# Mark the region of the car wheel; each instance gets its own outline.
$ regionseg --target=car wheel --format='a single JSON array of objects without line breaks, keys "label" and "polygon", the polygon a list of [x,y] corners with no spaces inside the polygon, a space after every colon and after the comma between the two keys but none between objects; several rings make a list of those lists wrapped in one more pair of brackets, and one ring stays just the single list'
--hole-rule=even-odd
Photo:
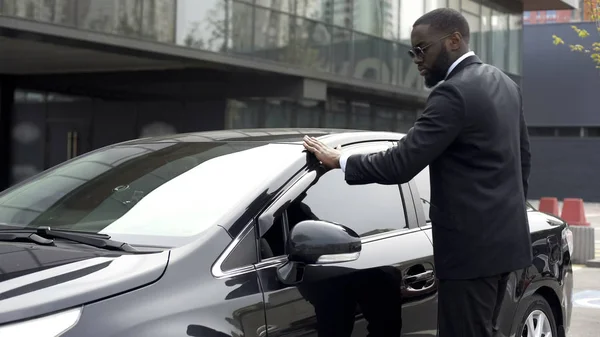
[{"label": "car wheel", "polygon": [[523,313],[517,317],[519,323],[516,332],[515,336],[520,337],[557,337],[557,328],[554,316],[551,308],[547,301],[540,295],[532,295],[523,301],[521,308],[525,308],[525,311],[519,310]]}]

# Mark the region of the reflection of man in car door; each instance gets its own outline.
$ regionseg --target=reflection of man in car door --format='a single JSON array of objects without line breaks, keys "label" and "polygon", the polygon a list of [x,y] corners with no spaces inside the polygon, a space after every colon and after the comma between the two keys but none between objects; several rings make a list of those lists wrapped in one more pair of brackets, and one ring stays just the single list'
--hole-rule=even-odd
[{"label": "reflection of man in car door", "polygon": [[[297,289],[304,298],[314,306],[317,322],[318,336],[351,336],[357,320],[361,314],[367,322],[368,336],[400,336],[402,324],[401,315],[402,306],[401,293],[401,277],[393,267],[352,271],[348,269],[348,273],[330,278],[325,277],[315,282],[301,282],[297,285]],[[303,220],[320,220],[312,211],[309,206],[300,201],[305,196],[301,196],[288,207],[287,211],[290,230],[296,224]],[[337,268],[333,266],[323,268]]]}]

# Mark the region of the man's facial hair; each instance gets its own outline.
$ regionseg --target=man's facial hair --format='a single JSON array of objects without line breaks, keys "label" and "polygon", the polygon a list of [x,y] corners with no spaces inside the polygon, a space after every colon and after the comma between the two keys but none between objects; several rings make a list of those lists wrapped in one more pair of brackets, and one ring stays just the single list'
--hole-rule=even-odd
[{"label": "man's facial hair", "polygon": [[436,85],[446,77],[446,74],[450,66],[450,56],[448,52],[444,47],[438,56],[431,69],[429,73],[425,78],[425,83],[426,87],[430,88]]}]

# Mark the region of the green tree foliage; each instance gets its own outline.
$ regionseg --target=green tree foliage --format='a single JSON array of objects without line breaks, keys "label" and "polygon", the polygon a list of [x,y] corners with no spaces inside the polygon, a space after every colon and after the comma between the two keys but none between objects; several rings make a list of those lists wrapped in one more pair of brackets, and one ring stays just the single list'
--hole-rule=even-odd
[{"label": "green tree foliage", "polygon": [[[594,39],[591,35],[586,29],[582,29],[574,25],[571,27],[582,41],[581,43],[568,45],[571,51],[588,54],[594,63],[596,68],[600,69],[600,42],[589,42]],[[597,1],[585,0],[586,8],[591,20],[597,22],[597,31],[600,36],[600,4],[597,4]],[[564,45],[566,41],[554,34],[552,36],[554,45]]]}]

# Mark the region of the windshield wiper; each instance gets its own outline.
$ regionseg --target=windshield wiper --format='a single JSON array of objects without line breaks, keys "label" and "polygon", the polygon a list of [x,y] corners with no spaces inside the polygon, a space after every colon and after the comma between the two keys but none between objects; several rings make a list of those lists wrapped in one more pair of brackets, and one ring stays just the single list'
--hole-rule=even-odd
[{"label": "windshield wiper", "polygon": [[48,239],[64,239],[93,246],[99,248],[110,250],[130,252],[137,252],[139,251],[126,243],[112,240],[110,240],[110,236],[106,235],[105,237],[96,237],[86,234],[78,233],[71,231],[54,230],[49,227],[40,227],[35,231],[38,235]]},{"label": "windshield wiper", "polygon": [[7,233],[1,232],[0,235],[0,241],[18,241],[31,242],[36,243],[42,245],[50,245],[54,246],[54,240],[44,238],[40,236],[35,233],[21,232],[16,232],[12,231]]},{"label": "windshield wiper", "polygon": [[[13,225],[4,223],[0,223],[0,233],[18,233],[16,232],[24,233],[28,233],[35,232],[41,228],[49,228],[47,227],[34,227]],[[110,235],[102,233],[98,233],[82,231],[77,230],[59,229],[52,229],[52,231],[64,233],[72,233],[85,236],[104,239],[110,239],[111,237]],[[9,228],[3,228],[7,226]]]},{"label": "windshield wiper", "polygon": [[48,245],[53,243],[54,239],[62,239],[88,245],[107,250],[121,251],[135,253],[141,252],[126,243],[110,240],[110,236],[105,234],[87,233],[73,231],[52,229],[49,227],[41,227],[37,228],[24,228],[18,229],[0,230],[0,241],[10,241],[25,240],[41,244]]}]

